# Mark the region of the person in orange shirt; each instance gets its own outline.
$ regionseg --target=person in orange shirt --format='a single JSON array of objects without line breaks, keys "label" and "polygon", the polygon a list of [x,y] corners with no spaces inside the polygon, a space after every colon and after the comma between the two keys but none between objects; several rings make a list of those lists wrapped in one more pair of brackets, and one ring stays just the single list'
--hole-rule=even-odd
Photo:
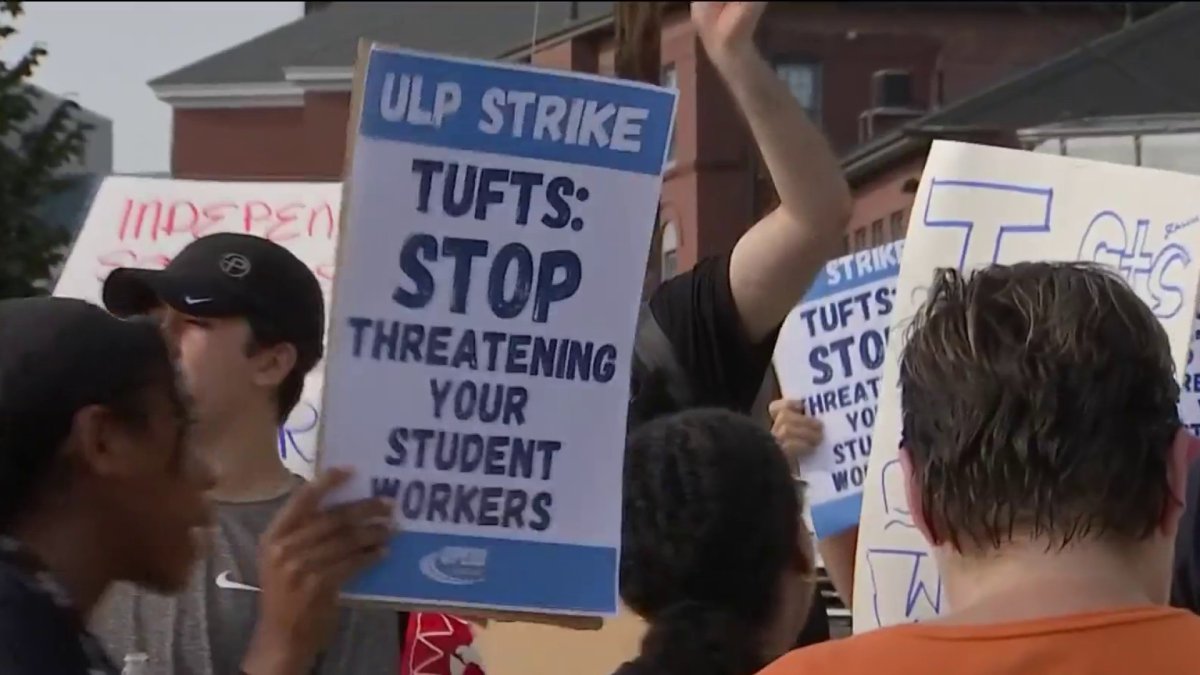
[{"label": "person in orange shirt", "polygon": [[901,455],[914,522],[933,547],[951,612],[927,623],[891,627],[795,651],[762,670],[762,675],[822,675],[834,673],[921,674],[949,668],[957,675],[1128,675],[1136,672],[1175,675],[1200,672],[1194,652],[1200,641],[1200,617],[1167,606],[1174,540],[1182,505],[1189,442],[1177,412],[1178,390],[1167,336],[1155,316],[1118,275],[1098,266],[1082,263],[1023,263],[986,268],[966,276],[952,270],[938,270],[925,305],[917,312],[900,358],[899,383],[903,394]]}]

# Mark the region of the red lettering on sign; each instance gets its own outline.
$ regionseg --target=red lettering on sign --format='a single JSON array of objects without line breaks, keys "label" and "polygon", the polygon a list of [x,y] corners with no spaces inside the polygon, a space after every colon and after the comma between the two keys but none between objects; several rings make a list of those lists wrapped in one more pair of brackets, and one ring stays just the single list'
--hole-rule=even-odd
[{"label": "red lettering on sign", "polygon": [[280,243],[303,237],[334,240],[337,228],[336,218],[332,206],[326,202],[307,203],[299,201],[274,204],[263,200],[201,202],[192,200],[178,200],[168,204],[156,199],[140,201],[128,198],[124,200],[117,231],[118,241],[159,241],[161,236],[186,235],[196,238],[223,231],[239,231],[264,237]]}]

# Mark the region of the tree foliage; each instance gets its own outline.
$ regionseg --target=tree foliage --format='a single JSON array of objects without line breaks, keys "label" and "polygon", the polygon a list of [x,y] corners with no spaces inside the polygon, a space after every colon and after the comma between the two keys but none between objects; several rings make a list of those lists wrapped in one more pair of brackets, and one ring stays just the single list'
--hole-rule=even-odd
[{"label": "tree foliage", "polygon": [[[57,170],[83,157],[87,132],[92,128],[76,116],[78,105],[70,101],[63,102],[47,115],[39,113],[40,93],[27,82],[47,52],[42,46],[34,46],[21,59],[10,65],[0,61],[0,298],[34,295],[45,292],[39,285],[61,261],[63,246],[69,242],[70,234],[57,223],[46,222],[41,214],[48,199],[64,189],[66,182]],[[23,14],[20,1],[4,1],[0,6],[0,46],[18,32],[13,24]]]}]

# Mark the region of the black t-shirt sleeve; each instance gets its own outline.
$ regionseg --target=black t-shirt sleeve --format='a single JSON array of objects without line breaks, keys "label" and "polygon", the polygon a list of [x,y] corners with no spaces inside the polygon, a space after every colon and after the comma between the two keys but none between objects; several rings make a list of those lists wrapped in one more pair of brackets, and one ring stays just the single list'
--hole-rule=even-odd
[{"label": "black t-shirt sleeve", "polygon": [[662,283],[654,292],[649,302],[651,312],[672,346],[680,365],[691,376],[696,405],[721,407],[744,413],[751,411],[772,357],[779,329],[755,344],[747,338],[732,295],[729,278],[730,254],[702,259],[691,269]]},{"label": "black t-shirt sleeve", "polygon": [[1170,604],[1200,614],[1200,552],[1196,549],[1199,543],[1197,530],[1200,524],[1197,518],[1197,512],[1200,507],[1200,462],[1195,462],[1189,472],[1184,511],[1179,523],[1177,535]]},{"label": "black t-shirt sleeve", "polygon": [[72,627],[64,622],[61,611],[41,598],[18,591],[0,594],[0,673],[7,675],[89,675],[88,662],[80,643],[79,636]]}]

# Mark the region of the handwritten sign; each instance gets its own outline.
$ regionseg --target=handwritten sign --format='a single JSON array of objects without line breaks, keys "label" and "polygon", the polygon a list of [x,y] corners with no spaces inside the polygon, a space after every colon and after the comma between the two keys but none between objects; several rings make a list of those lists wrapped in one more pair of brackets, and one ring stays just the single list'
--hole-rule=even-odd
[{"label": "handwritten sign", "polygon": [[838,258],[827,263],[807,294],[785,320],[775,349],[774,362],[783,397],[804,402],[806,413],[823,421],[825,439],[812,455],[800,459],[799,470],[808,485],[807,495],[815,533],[823,539],[858,524],[867,466],[871,451],[885,351],[903,245],[901,241]]},{"label": "handwritten sign", "polygon": [[1200,227],[1174,224],[1196,222],[1200,177],[1091,161],[937,140],[932,147],[914,205],[899,278],[872,453],[864,492],[857,559],[853,614],[855,632],[931,618],[946,609],[941,581],[926,542],[915,528],[907,504],[898,453],[900,430],[900,398],[897,357],[904,344],[904,328],[924,298],[935,267],[967,269],[993,263],[1009,264],[1022,261],[1084,260],[1104,263],[1119,271],[1158,317],[1169,336],[1177,372],[1184,374],[1195,323],[1194,310],[1200,273]]},{"label": "handwritten sign", "polygon": [[445,58],[375,47],[359,62],[361,98],[340,250],[341,262],[334,290],[319,466],[353,466],[357,474],[336,499],[392,496],[404,532],[393,541],[388,558],[349,585],[347,596],[377,601],[604,617],[616,613],[623,453],[633,337],[676,95],[659,87],[507,65]]},{"label": "handwritten sign", "polygon": [[[219,232],[239,232],[265,237],[286,247],[308,264],[325,290],[327,306],[333,277],[341,194],[341,183],[214,182],[115,176],[103,180],[56,285],[54,295],[79,298],[99,304],[104,279],[116,267],[163,269],[184,246],[200,237]],[[303,398],[280,431],[280,453],[289,470],[310,478],[315,455],[323,374],[320,366],[307,378]]]}]

